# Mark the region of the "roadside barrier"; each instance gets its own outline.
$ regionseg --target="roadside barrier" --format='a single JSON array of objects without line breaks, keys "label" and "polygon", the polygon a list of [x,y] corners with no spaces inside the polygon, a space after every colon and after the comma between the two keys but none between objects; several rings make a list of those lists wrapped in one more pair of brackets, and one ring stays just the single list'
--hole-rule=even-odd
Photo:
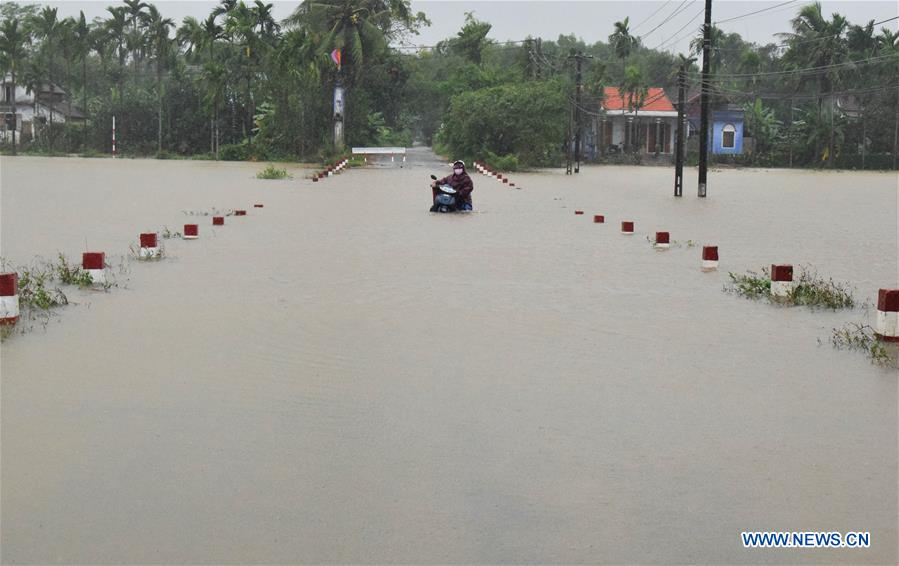
[{"label": "roadside barrier", "polygon": [[13,325],[18,321],[19,315],[18,274],[14,272],[8,273],[0,273],[0,325]]},{"label": "roadside barrier", "polygon": [[604,216],[602,215],[594,215],[594,220],[593,218],[594,223],[600,223],[598,224],[604,223]]},{"label": "roadside barrier", "polygon": [[183,238],[186,239],[192,240],[198,238],[198,224],[184,224]]},{"label": "roadside barrier", "polygon": [[212,219],[212,224],[220,226],[224,225],[224,217],[222,216],[214,216]]},{"label": "roadside barrier", "polygon": [[670,248],[670,237],[669,232],[656,232],[654,247],[659,250],[665,250]]},{"label": "roadside barrier", "polygon": [[621,233],[625,235],[633,235],[634,231],[634,221],[621,221]]},{"label": "roadside barrier", "polygon": [[882,340],[890,342],[899,342],[899,289],[880,289],[878,293],[878,297],[875,330],[876,335]]},{"label": "roadside barrier", "polygon": [[710,271],[717,270],[719,257],[718,256],[718,246],[704,246],[702,252],[702,258],[701,269],[704,271]]},{"label": "roadside barrier", "polygon": [[82,267],[90,276],[93,283],[102,285],[106,283],[105,262],[105,252],[84,252],[82,258]]},{"label": "roadside barrier", "polygon": [[234,210],[234,215],[237,216],[245,216],[247,215],[247,211],[242,209],[237,209],[239,210]]},{"label": "roadside barrier", "polygon": [[790,295],[794,287],[793,274],[793,265],[784,264],[782,265],[771,265],[771,295],[775,297],[785,297]]},{"label": "roadside barrier", "polygon": [[140,241],[139,258],[153,258],[158,256],[160,252],[160,248],[158,246],[158,238],[156,233],[142,233],[140,236]]},{"label": "roadside barrier", "polygon": [[582,210],[575,210],[574,213],[576,215],[583,215],[584,213],[584,211]]}]

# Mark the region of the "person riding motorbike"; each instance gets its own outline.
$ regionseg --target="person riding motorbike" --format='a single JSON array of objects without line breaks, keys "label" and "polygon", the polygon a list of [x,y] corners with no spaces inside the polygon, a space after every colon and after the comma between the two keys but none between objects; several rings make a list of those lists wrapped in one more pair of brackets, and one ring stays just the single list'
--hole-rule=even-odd
[{"label": "person riding motorbike", "polygon": [[431,183],[432,191],[433,205],[429,211],[436,212],[438,207],[436,200],[439,193],[438,185],[450,185],[456,192],[456,197],[458,204],[458,210],[463,211],[470,211],[473,209],[471,195],[473,188],[473,181],[466,171],[464,161],[458,160],[453,163],[453,174],[435,181]]}]

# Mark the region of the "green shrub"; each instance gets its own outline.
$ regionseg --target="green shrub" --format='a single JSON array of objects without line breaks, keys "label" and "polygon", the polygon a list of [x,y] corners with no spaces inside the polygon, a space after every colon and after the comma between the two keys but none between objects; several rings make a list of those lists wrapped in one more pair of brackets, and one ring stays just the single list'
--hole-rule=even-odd
[{"label": "green shrub", "polygon": [[488,165],[497,170],[510,172],[519,170],[519,160],[517,156],[513,154],[509,154],[504,156],[498,156],[494,153],[487,150],[484,160]]},{"label": "green shrub", "polygon": [[263,179],[278,180],[292,178],[285,169],[279,169],[273,166],[274,165],[269,165],[268,167],[256,174],[256,179]]}]

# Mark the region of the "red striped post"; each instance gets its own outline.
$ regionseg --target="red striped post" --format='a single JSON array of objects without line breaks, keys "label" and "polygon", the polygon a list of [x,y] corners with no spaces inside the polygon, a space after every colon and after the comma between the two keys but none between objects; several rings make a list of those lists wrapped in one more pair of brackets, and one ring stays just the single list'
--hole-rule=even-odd
[{"label": "red striped post", "polygon": [[891,342],[899,342],[899,288],[895,289],[879,289],[878,296],[875,333],[880,340]]},{"label": "red striped post", "polygon": [[247,211],[242,209],[239,209],[234,211],[234,215],[237,216],[245,216],[247,215]]},{"label": "red striped post", "polygon": [[260,203],[256,203],[255,205],[254,203],[254,208],[263,208],[264,206],[264,205]]},{"label": "red striped post", "polygon": [[584,213],[584,211],[582,210],[575,210],[574,213],[576,215],[583,215]]},{"label": "red striped post", "polygon": [[105,263],[105,252],[84,252],[82,258],[82,267],[91,277],[93,283],[102,284],[106,284]]},{"label": "red striped post", "polygon": [[670,245],[670,237],[669,232],[662,231],[660,232],[656,232],[654,247],[661,250],[669,249]]},{"label": "red striped post", "polygon": [[214,216],[212,219],[212,224],[216,226],[223,226],[224,224],[224,217],[222,216]]},{"label": "red striped post", "polygon": [[0,273],[0,325],[14,325],[19,319],[18,275],[14,272]]},{"label": "red striped post", "polygon": [[604,215],[594,215],[593,221],[596,223],[600,224],[604,223]]},{"label": "red striped post", "polygon": [[198,224],[185,224],[184,227],[183,239],[198,239]]},{"label": "red striped post", "polygon": [[774,265],[771,266],[771,295],[774,297],[786,297],[791,294],[794,286],[793,275],[793,266],[788,264]]},{"label": "red striped post", "polygon": [[719,259],[717,246],[704,246],[702,250],[702,260],[701,269],[704,271],[712,271],[718,269],[718,261]]},{"label": "red striped post", "polygon": [[634,231],[634,221],[621,221],[621,233],[625,235],[633,235]]},{"label": "red striped post", "polygon": [[139,257],[144,259],[158,256],[160,251],[158,245],[157,233],[142,233],[140,236],[140,242]]}]

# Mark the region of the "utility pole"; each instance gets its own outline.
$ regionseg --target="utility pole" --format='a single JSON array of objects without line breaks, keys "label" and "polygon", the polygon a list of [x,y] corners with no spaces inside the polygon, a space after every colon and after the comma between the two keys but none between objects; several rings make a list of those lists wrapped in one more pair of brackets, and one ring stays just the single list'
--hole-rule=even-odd
[{"label": "utility pole", "polygon": [[574,142],[575,164],[574,173],[579,173],[579,169],[581,158],[581,145],[582,131],[581,108],[581,94],[583,89],[582,80],[582,63],[584,59],[592,59],[592,56],[585,56],[580,50],[578,52],[569,56],[569,59],[574,58],[576,62],[576,69],[575,116],[574,122],[575,138]]},{"label": "utility pole", "polygon": [[566,175],[572,174],[572,142],[573,122],[574,108],[570,106],[569,111],[569,120],[566,135]]},{"label": "utility pole", "polygon": [[698,197],[703,198],[707,195],[707,170],[709,138],[709,96],[711,27],[712,0],[705,0],[705,15],[703,31],[703,56],[701,86],[701,106],[699,164]]},{"label": "utility pole", "polygon": [[677,110],[678,114],[677,121],[676,139],[675,174],[674,197],[681,197],[683,193],[683,176],[684,154],[684,129],[686,86],[686,63],[683,63],[678,74],[678,103]]}]

